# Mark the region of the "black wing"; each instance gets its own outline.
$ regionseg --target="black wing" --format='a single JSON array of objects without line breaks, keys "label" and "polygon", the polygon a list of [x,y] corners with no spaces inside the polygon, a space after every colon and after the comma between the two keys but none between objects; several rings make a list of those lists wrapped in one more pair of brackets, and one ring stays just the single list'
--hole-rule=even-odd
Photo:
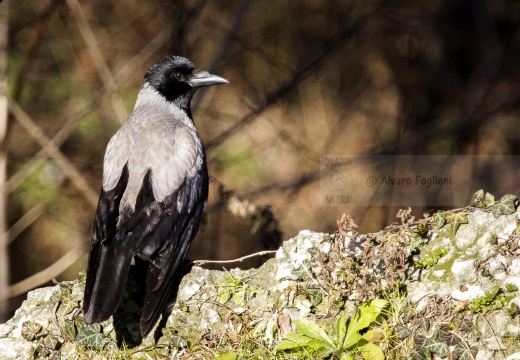
[{"label": "black wing", "polygon": [[165,307],[178,274],[180,267],[185,259],[191,243],[197,232],[201,222],[203,209],[208,193],[208,179],[205,161],[195,175],[186,177],[180,187],[162,201],[158,203],[153,196],[150,170],[146,175],[136,203],[136,211],[125,220],[126,242],[131,245],[134,254],[150,262],[146,279],[146,294],[142,311],[140,326],[141,335],[145,337],[153,328]]},{"label": "black wing", "polygon": [[120,202],[128,181],[128,169],[125,165],[117,185],[111,190],[105,192],[102,187],[91,234],[92,240],[89,254],[84,301],[84,317],[86,323],[100,322],[108,319],[118,306],[126,280],[131,260],[130,254],[116,244],[116,233]]}]

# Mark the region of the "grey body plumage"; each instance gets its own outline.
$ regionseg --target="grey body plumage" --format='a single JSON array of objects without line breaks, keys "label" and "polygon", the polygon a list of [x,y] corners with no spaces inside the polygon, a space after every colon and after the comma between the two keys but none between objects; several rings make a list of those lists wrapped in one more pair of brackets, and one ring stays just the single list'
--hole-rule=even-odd
[{"label": "grey body plumage", "polygon": [[164,309],[180,267],[200,224],[203,209],[208,193],[208,178],[204,147],[193,122],[189,105],[196,87],[227,83],[226,79],[197,70],[189,60],[181,57],[170,57],[150,68],[138,96],[133,112],[109,142],[105,155],[102,187],[93,227],[84,301],[85,322],[90,323],[104,321],[115,312],[121,299],[133,257],[137,256],[150,262],[146,278],[146,292],[140,325],[141,335],[146,336],[153,327]]}]

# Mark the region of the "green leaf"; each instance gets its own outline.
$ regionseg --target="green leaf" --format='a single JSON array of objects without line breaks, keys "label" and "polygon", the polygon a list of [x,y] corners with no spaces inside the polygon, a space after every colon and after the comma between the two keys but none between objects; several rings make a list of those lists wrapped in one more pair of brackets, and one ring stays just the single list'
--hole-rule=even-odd
[{"label": "green leaf", "polygon": [[459,338],[451,332],[446,331],[442,330],[439,330],[437,337],[438,341],[445,343],[449,346],[454,346],[460,342]]},{"label": "green leaf", "polygon": [[450,211],[448,211],[446,215],[446,219],[452,226],[453,230],[453,234],[454,236],[458,229],[461,224],[466,224],[468,223],[467,214],[463,212],[459,212],[455,213]]},{"label": "green leaf", "polygon": [[477,207],[482,207],[484,200],[484,191],[485,190],[481,189],[479,190],[473,194],[470,206]]},{"label": "green leaf", "polygon": [[303,319],[300,320],[295,322],[295,325],[298,332],[309,337],[313,339],[325,341],[324,342],[331,346],[335,346],[332,340],[327,334],[319,325],[314,322]]},{"label": "green leaf", "polygon": [[282,342],[275,348],[275,352],[282,351],[291,351],[294,353],[297,349],[302,348],[308,353],[319,353],[321,357],[325,357],[331,354],[335,351],[333,342],[325,331],[317,324],[311,321],[301,319],[303,320],[295,321],[296,331],[287,334]]},{"label": "green leaf", "polygon": [[484,203],[484,208],[488,208],[494,205],[495,203],[495,199],[493,195],[489,193],[486,193]]},{"label": "green leaf", "polygon": [[379,346],[376,345],[371,343],[367,343],[359,348],[360,351],[362,356],[365,360],[385,360],[385,358],[384,354],[382,350]]},{"label": "green leaf", "polygon": [[73,320],[70,320],[66,319],[65,322],[64,327],[64,331],[66,339],[71,340],[73,341],[76,337],[77,331]]},{"label": "green leaf", "polygon": [[286,335],[281,343],[276,346],[275,350],[280,351],[289,350],[301,347],[305,347],[312,339],[305,335],[295,332],[291,332]]},{"label": "green leaf", "polygon": [[434,219],[435,225],[437,229],[441,229],[446,223],[445,211],[439,211],[434,215]]},{"label": "green leaf", "polygon": [[57,311],[57,316],[61,317],[70,313],[79,306],[79,303],[77,299],[71,294],[66,294],[61,297],[61,302]]},{"label": "green leaf", "polygon": [[493,195],[489,193],[484,193],[484,190],[480,189],[472,196],[471,206],[481,208],[488,208],[494,205],[495,204],[495,200]]},{"label": "green leaf", "polygon": [[438,333],[439,332],[435,331],[431,338],[427,339],[425,343],[424,349],[426,349],[442,358],[447,357],[449,354],[449,348],[447,344],[438,340]]},{"label": "green leaf", "polygon": [[381,333],[375,330],[369,330],[364,334],[361,337],[369,343],[374,343],[378,341],[382,337]]},{"label": "green leaf", "polygon": [[416,321],[417,325],[422,329],[425,331],[428,331],[430,327],[430,323],[428,319],[424,317],[419,317]]},{"label": "green leaf", "polygon": [[344,317],[344,312],[342,312],[339,317],[337,321],[336,328],[337,338],[336,345],[336,349],[339,350],[343,344],[346,336],[347,330],[346,321]]},{"label": "green leaf", "polygon": [[84,282],[86,278],[86,272],[85,270],[81,270],[78,274],[78,281],[80,282]]},{"label": "green leaf", "polygon": [[41,344],[45,347],[51,350],[55,350],[57,347],[59,342],[57,338],[53,337],[54,336],[46,335],[48,336],[44,336],[40,341]]},{"label": "green leaf", "polygon": [[238,359],[238,357],[236,353],[232,352],[226,352],[218,355],[215,359],[216,360],[234,360]]},{"label": "green leaf", "polygon": [[228,302],[231,298],[233,294],[231,291],[224,291],[219,297],[218,303],[219,302],[220,304],[224,304]]},{"label": "green leaf", "polygon": [[459,343],[454,347],[453,354],[454,358],[458,359],[459,360],[466,360],[475,359],[475,358],[471,351],[464,345]]},{"label": "green leaf", "polygon": [[350,355],[347,353],[345,353],[341,355],[340,360],[354,360],[354,358]]},{"label": "green leaf", "polygon": [[370,326],[371,323],[375,321],[382,311],[389,303],[387,300],[381,299],[373,299],[359,306],[357,315],[355,321],[349,326],[353,326],[353,330],[358,331],[362,330]]},{"label": "green leaf", "polygon": [[345,339],[343,343],[342,348],[347,349],[358,343],[361,338],[360,331],[370,326],[376,319],[380,315],[384,308],[388,305],[388,301],[383,299],[373,299],[359,306],[358,311],[354,319],[351,319],[347,327],[347,331]]},{"label": "green leaf", "polygon": [[54,291],[50,299],[50,303],[53,304],[57,304],[60,300],[62,293],[60,289]]},{"label": "green leaf", "polygon": [[514,195],[504,195],[499,202],[494,205],[492,209],[492,213],[496,219],[502,215],[508,215],[512,214],[516,212],[515,206],[515,202],[518,198]]},{"label": "green leaf", "polygon": [[77,335],[75,342],[77,346],[78,345],[85,346],[90,348],[99,349],[103,348],[111,340],[105,336],[101,332],[101,326],[98,324],[91,324],[85,326]]},{"label": "green leaf", "polygon": [[411,336],[411,332],[405,327],[400,325],[397,325],[394,330],[399,340],[403,340]]},{"label": "green leaf", "polygon": [[420,350],[415,352],[405,359],[416,360],[430,360],[432,359],[432,355],[430,351],[424,348]]},{"label": "green leaf", "polygon": [[22,337],[27,340],[30,341],[34,340],[35,338],[41,334],[42,330],[42,326],[38,323],[29,321],[25,321],[22,325],[21,332]]}]

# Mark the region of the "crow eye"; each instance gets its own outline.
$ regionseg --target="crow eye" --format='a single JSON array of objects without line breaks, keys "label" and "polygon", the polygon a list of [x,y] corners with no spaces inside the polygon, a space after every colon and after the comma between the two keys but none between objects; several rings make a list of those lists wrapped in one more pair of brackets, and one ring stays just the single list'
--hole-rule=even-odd
[{"label": "crow eye", "polygon": [[178,80],[182,80],[183,78],[182,74],[179,72],[175,72],[174,74],[174,78]]}]

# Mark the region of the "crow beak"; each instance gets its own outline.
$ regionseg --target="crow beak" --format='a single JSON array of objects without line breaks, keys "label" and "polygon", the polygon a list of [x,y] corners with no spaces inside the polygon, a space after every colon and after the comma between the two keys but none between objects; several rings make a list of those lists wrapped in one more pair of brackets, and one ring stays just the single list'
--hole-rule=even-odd
[{"label": "crow beak", "polygon": [[195,70],[192,75],[192,78],[187,82],[193,87],[198,87],[228,83],[227,80],[219,76],[211,74],[205,71],[201,71]]}]

